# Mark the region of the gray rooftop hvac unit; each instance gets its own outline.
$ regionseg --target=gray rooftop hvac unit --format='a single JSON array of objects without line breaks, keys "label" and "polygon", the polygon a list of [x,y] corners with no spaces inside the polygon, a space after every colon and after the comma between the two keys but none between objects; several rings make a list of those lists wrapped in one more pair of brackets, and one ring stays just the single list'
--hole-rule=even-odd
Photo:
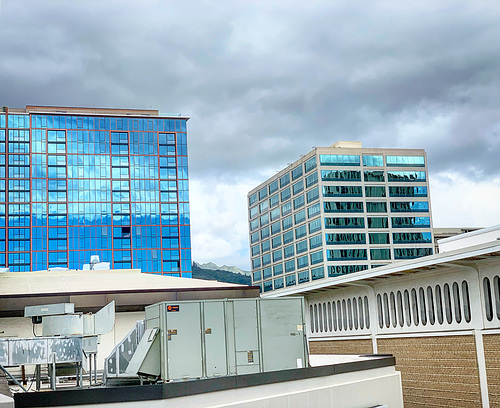
[{"label": "gray rooftop hvac unit", "polygon": [[137,376],[155,378],[165,381],[194,379],[255,373],[303,367],[308,365],[308,359],[304,326],[304,306],[302,298],[259,299],[215,300],[172,302],[162,302],[146,307],[146,325],[144,334],[134,350],[132,357],[127,357],[127,367],[119,366],[119,361],[125,359],[117,355],[119,349],[115,350],[107,360],[105,366],[105,378],[114,381]]}]

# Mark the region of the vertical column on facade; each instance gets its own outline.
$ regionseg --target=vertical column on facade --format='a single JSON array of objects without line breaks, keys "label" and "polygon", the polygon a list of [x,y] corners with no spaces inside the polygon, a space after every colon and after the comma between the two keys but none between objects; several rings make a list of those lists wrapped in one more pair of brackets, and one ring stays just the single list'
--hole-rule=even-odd
[{"label": "vertical column on facade", "polygon": [[378,313],[376,305],[376,297],[374,288],[370,285],[358,283],[351,283],[350,286],[357,286],[366,288],[368,293],[367,294],[369,304],[370,316],[370,328],[372,345],[373,353],[376,354],[378,353],[377,337],[378,331],[378,318],[377,313]]},{"label": "vertical column on facade", "polygon": [[484,304],[480,301],[481,297],[481,284],[479,268],[475,263],[469,265],[453,264],[454,267],[466,270],[473,273],[471,273],[470,287],[471,299],[479,299],[479,305],[471,304],[471,320],[474,326],[473,333],[474,335],[479,376],[480,392],[481,394],[482,408],[489,408],[489,396],[487,378],[485,356],[484,349],[483,336],[482,332],[484,328],[483,318],[484,314]]}]

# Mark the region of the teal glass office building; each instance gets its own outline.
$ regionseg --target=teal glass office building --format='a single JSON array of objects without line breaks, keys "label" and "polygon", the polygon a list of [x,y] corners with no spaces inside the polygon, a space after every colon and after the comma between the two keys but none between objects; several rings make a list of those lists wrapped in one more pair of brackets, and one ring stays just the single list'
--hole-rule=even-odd
[{"label": "teal glass office building", "polygon": [[162,116],[155,110],[108,109],[27,106],[26,109],[4,109],[0,114],[0,267],[8,267],[12,271],[35,271],[58,267],[74,269],[82,269],[84,263],[89,263],[91,255],[99,255],[101,262],[109,262],[113,269],[139,268],[144,272],[176,276],[191,277],[191,254],[188,179],[187,134],[187,117]]},{"label": "teal glass office building", "polygon": [[252,190],[248,195],[249,237],[253,284],[260,286],[262,292],[299,293],[351,273],[359,272],[400,261],[433,254],[434,245],[426,153],[421,149],[397,149],[363,148],[361,142],[339,142],[329,147],[317,147]]}]

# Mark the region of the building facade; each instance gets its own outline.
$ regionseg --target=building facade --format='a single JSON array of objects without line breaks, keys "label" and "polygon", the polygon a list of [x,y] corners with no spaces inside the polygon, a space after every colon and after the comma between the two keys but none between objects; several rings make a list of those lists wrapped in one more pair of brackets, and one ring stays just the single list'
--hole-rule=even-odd
[{"label": "building facade", "polygon": [[428,184],[426,155],[424,150],[417,150],[362,148],[361,142],[339,142],[329,147],[316,148],[248,193],[249,213],[249,234],[253,284],[260,285],[262,292],[279,291],[298,285],[302,287],[339,276],[388,264],[397,260],[410,259],[433,254],[433,242],[432,219]]},{"label": "building facade", "polygon": [[500,250],[500,225],[490,228],[446,238],[441,241],[438,254],[391,264],[386,266],[315,282],[305,287],[291,287],[279,292],[267,292],[264,297],[304,295],[308,310],[306,325],[310,354],[393,354],[396,359],[396,368],[401,374],[405,407],[500,407]]},{"label": "building facade", "polygon": [[191,256],[188,181],[186,117],[160,116],[157,110],[106,109],[28,106],[24,109],[4,109],[0,114],[0,266],[8,267],[12,271],[44,270],[55,267],[81,269],[84,263],[89,263],[91,255],[99,255],[101,261],[110,263],[113,269],[139,268],[145,272],[191,277]]}]

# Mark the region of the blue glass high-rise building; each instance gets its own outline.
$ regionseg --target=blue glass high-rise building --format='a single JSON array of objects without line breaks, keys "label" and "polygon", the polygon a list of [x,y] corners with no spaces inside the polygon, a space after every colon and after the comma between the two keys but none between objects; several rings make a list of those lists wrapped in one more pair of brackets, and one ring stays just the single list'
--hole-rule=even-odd
[{"label": "blue glass high-rise building", "polygon": [[188,180],[186,117],[161,116],[157,110],[109,109],[27,106],[26,109],[4,109],[0,114],[0,266],[9,267],[11,271],[45,270],[54,267],[82,268],[83,264],[90,262],[90,255],[99,255],[102,262],[110,262],[112,268],[139,268],[144,272],[191,277],[191,255]]}]

